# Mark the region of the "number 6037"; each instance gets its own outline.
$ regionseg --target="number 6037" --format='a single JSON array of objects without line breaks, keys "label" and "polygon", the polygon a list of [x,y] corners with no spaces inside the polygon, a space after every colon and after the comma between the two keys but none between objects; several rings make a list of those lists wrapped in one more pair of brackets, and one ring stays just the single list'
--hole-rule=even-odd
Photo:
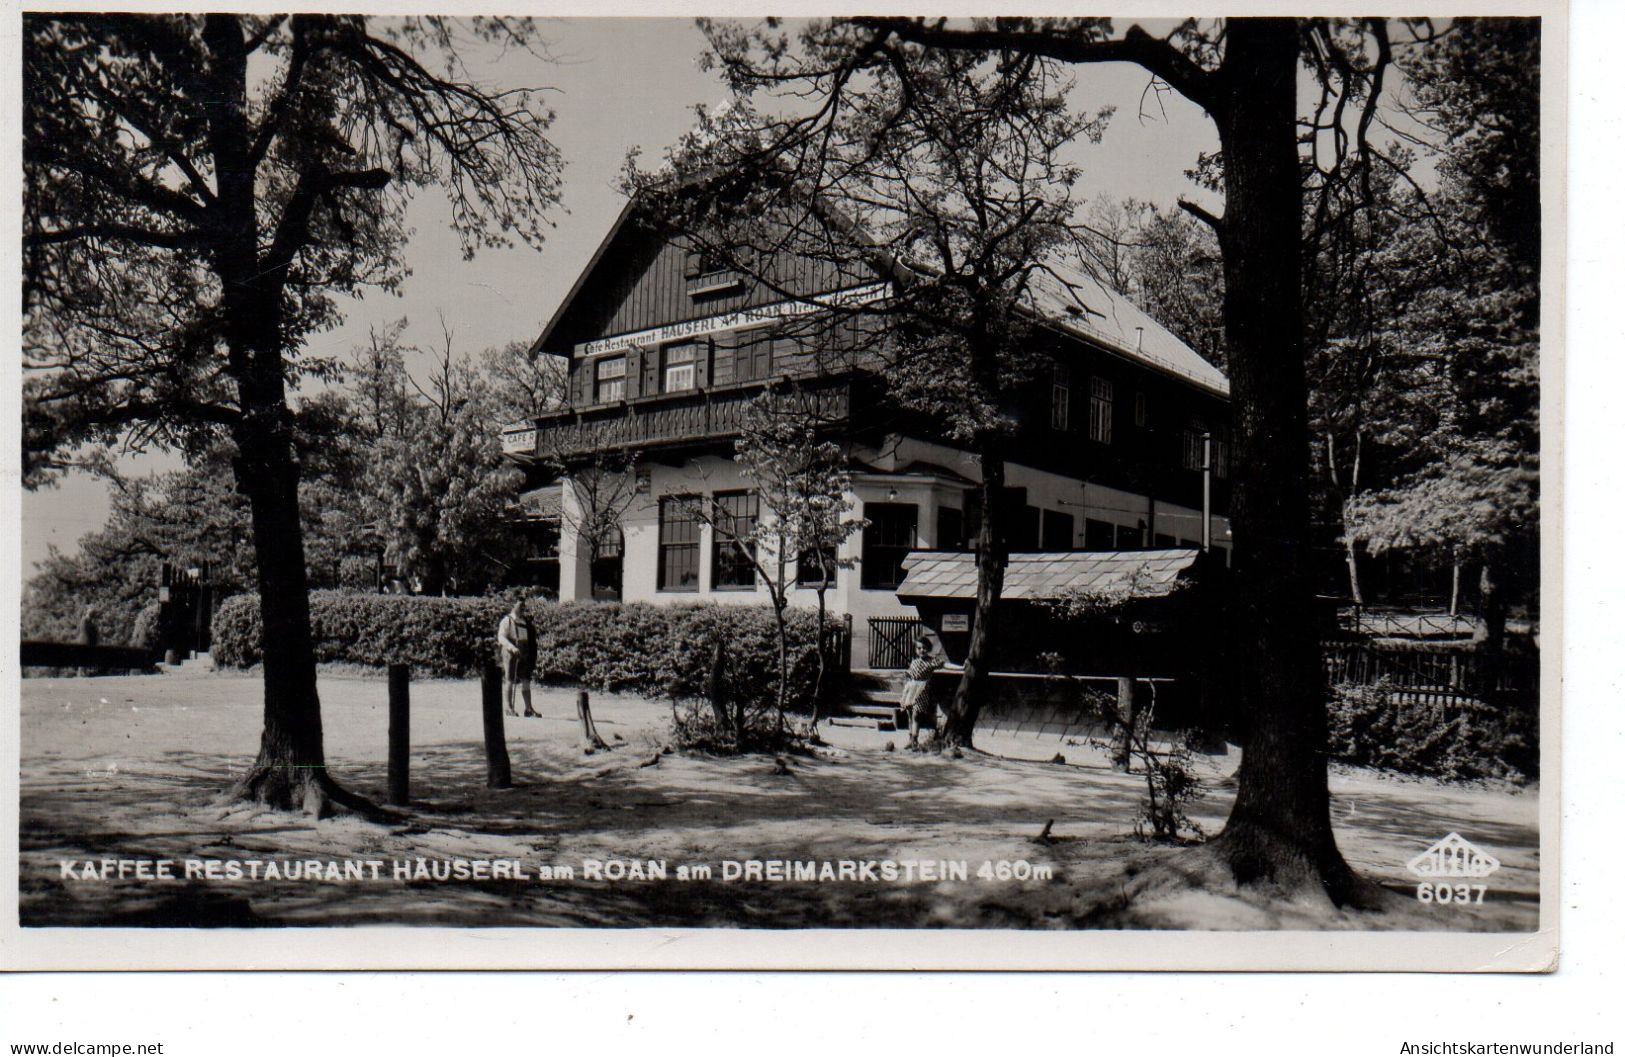
[{"label": "number 6037", "polygon": [[1440,882],[1421,882],[1416,889],[1416,897],[1420,903],[1430,903],[1464,905],[1483,903],[1487,887],[1483,884],[1471,884],[1464,883],[1452,884]]}]

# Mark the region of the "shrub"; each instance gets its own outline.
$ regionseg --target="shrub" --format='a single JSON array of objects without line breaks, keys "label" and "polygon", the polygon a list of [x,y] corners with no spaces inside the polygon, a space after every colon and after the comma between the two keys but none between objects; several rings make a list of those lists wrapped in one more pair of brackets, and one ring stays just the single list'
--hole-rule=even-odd
[{"label": "shrub", "polygon": [[[713,651],[719,641],[725,645],[727,694],[751,702],[772,701],[777,679],[777,639],[772,611],[768,606],[672,605],[531,601],[528,606],[538,633],[538,680],[673,699],[703,697],[707,688]],[[486,659],[496,659],[495,629],[512,601],[501,597],[461,598],[359,594],[319,591],[311,593],[312,632],[317,660],[377,666],[404,662],[423,675],[465,677],[477,674]],[[261,626],[256,595],[229,598],[214,615],[212,657],[217,665],[242,668],[259,663]],[[792,663],[814,646],[816,614],[793,609],[788,615]],[[809,708],[812,683],[809,666],[799,665],[792,675],[792,707]]]},{"label": "shrub", "polygon": [[141,609],[134,620],[129,641],[130,645],[150,649],[156,648],[160,642],[159,623],[161,604],[155,601],[148,604]]},{"label": "shrub", "polygon": [[1370,686],[1334,685],[1328,708],[1328,742],[1331,756],[1343,762],[1447,779],[1519,778],[1537,773],[1532,714],[1512,706],[1502,707],[1470,700],[1428,702],[1404,701],[1392,687],[1383,682]]}]

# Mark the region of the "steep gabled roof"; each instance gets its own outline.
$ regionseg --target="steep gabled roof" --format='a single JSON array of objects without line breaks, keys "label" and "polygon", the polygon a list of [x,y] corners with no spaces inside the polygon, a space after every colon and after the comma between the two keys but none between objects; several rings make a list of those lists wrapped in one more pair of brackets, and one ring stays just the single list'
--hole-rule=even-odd
[{"label": "steep gabled roof", "polygon": [[1048,270],[1036,273],[1030,287],[1038,314],[1059,328],[1095,342],[1128,359],[1181,378],[1220,395],[1229,396],[1229,382],[1225,374],[1120,293],[1081,269],[1057,263],[1048,265]]},{"label": "steep gabled roof", "polygon": [[[1229,396],[1229,379],[1155,319],[1133,304],[1128,298],[1080,268],[1055,260],[1034,274],[1028,289],[1033,313],[1059,331],[1087,340],[1125,359],[1175,377],[1222,396]],[[532,356],[544,350],[593,273],[601,266],[609,249],[638,209],[636,200],[626,202],[608,232],[530,349]]]}]

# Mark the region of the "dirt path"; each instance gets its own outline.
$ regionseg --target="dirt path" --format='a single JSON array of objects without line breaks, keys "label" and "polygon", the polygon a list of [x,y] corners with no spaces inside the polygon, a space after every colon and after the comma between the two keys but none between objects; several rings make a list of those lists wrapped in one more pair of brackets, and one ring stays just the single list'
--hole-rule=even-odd
[{"label": "dirt path", "polygon": [[[190,673],[140,677],[22,681],[21,911],[24,924],[273,925],[355,924],[844,926],[1270,928],[1381,928],[1527,931],[1538,923],[1538,791],[1447,786],[1354,772],[1333,775],[1334,817],[1344,853],[1360,872],[1408,895],[1416,885],[1405,864],[1436,839],[1457,831],[1501,859],[1482,904],[1466,907],[1414,906],[1383,916],[1283,905],[1236,893],[1182,892],[1111,911],[1128,875],[1189,852],[1140,844],[1131,834],[1143,788],[1140,778],[1113,773],[1088,746],[995,735],[978,743],[992,754],[958,761],[883,750],[897,735],[858,728],[833,728],[831,752],[777,774],[771,760],[662,756],[655,766],[639,766],[662,748],[669,713],[665,704],[595,693],[593,714],[612,751],[584,757],[578,746],[573,691],[547,691],[538,698],[545,718],[507,721],[516,788],[487,791],[476,683],[429,680],[412,685],[414,809],[396,826],[219,809],[208,803],[253,756],[259,729],[261,683],[250,675]],[[382,797],[387,706],[382,679],[324,674],[322,692],[328,761],[341,782]],[[62,877],[61,862],[105,859],[258,862],[373,860],[384,864],[379,880],[92,880]],[[892,862],[913,873],[965,863],[965,880],[723,881],[724,863],[753,860]],[[521,860],[530,880],[396,880],[390,872],[420,858],[444,868],[448,860]],[[1205,759],[1213,789],[1192,814],[1211,833],[1220,829],[1230,801],[1222,782],[1235,758]],[[666,880],[592,880],[582,876],[588,860],[665,864]],[[682,865],[709,865],[709,881],[675,879]],[[541,868],[565,866],[575,877],[541,879]],[[1032,840],[1052,818],[1052,842]]]}]

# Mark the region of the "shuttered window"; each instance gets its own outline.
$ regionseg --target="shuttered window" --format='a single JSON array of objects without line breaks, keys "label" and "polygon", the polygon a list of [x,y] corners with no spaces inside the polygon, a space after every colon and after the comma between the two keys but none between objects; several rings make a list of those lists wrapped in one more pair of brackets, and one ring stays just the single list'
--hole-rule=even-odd
[{"label": "shuttered window", "polygon": [[696,363],[697,345],[691,341],[679,344],[668,346],[662,351],[664,359],[662,392],[669,393],[691,390],[696,387]]},{"label": "shuttered window", "polygon": [[594,372],[594,403],[603,403],[622,400],[625,396],[627,362],[625,355],[603,358],[596,361]]}]

